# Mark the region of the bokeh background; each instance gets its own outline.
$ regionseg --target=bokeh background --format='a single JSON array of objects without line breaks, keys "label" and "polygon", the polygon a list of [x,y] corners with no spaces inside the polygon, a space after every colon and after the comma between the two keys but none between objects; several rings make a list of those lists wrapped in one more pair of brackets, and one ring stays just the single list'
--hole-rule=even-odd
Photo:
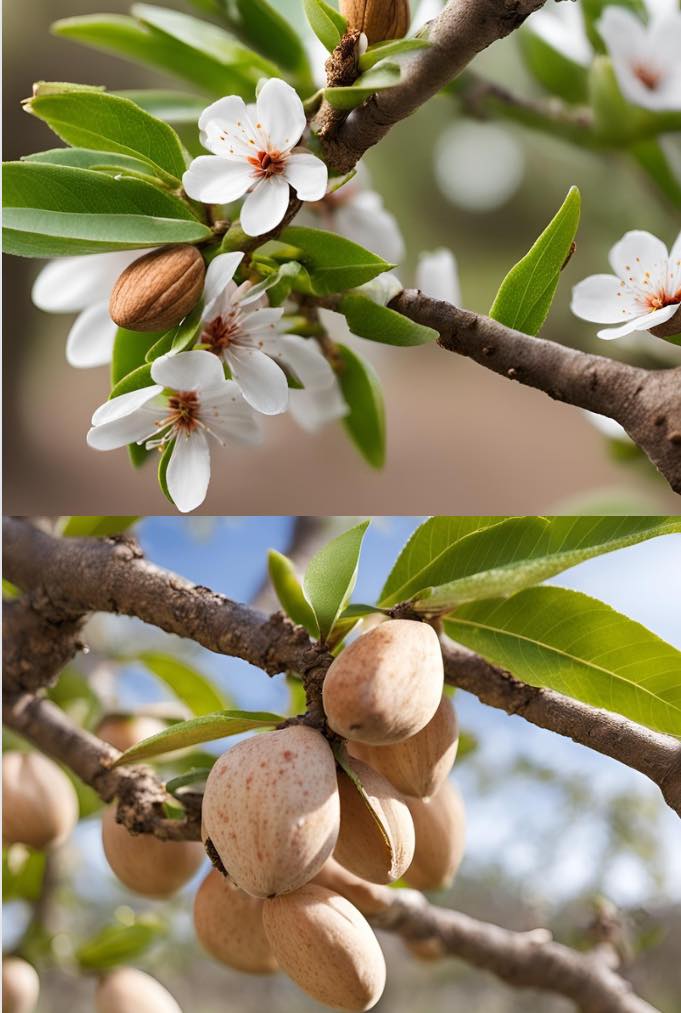
[{"label": "bokeh background", "polygon": [[[549,925],[560,940],[580,948],[590,945],[588,927],[602,898],[618,907],[628,974],[639,992],[663,1013],[681,1012],[681,971],[677,954],[681,928],[681,855],[678,820],[649,781],[638,773],[523,720],[486,707],[468,693],[456,692],[455,702],[469,751],[455,763],[453,777],[464,796],[468,818],[468,840],[463,864],[452,889],[431,899],[517,930]],[[55,856],[55,890],[43,916],[54,938],[39,965],[44,988],[39,1013],[90,1013],[94,983],[71,968],[74,950],[107,924],[129,922],[134,913],[155,913],[168,922],[168,935],[134,963],[158,977],[175,994],[185,1013],[323,1012],[282,975],[253,979],[210,961],[197,948],[191,922],[192,896],[205,870],[171,902],[148,902],[121,888],[109,870],[101,851],[99,819],[94,813]],[[175,652],[212,679],[241,708],[281,711],[287,707],[288,691],[282,676],[271,679],[245,662],[216,655],[122,617],[99,617],[90,622],[85,638],[92,650],[77,662],[109,709],[143,710],[171,703],[161,684],[139,665],[115,663],[115,656],[144,648]],[[232,597],[266,604],[266,552],[271,546],[287,552],[293,530],[291,518],[204,518],[146,518],[136,530],[148,558]],[[457,1010],[484,1013],[572,1013],[571,1004],[543,994],[514,990],[456,960],[425,963],[408,957],[400,940],[380,934],[388,965],[388,987],[377,1009],[382,1013],[443,1013]],[[681,535],[669,535],[580,564],[552,581],[600,598],[681,648],[678,606],[681,595]],[[402,545],[419,522],[417,517],[375,518],[366,534],[354,601],[374,601]],[[10,950],[21,937],[31,913],[26,905],[15,902],[5,905],[4,946]],[[352,518],[337,518],[321,531],[325,539],[350,525]],[[217,754],[233,740],[205,745]]]},{"label": "bokeh background", "polygon": [[[266,444],[260,450],[219,454],[204,513],[364,512],[512,513],[599,509],[629,512],[668,512],[679,503],[644,462],[617,463],[606,441],[583,414],[436,348],[386,349],[361,340],[361,351],[372,359],[385,385],[388,421],[388,464],[382,473],[373,472],[358,456],[338,424],[311,438],[286,417],[268,420]],[[594,326],[573,319],[568,310],[570,286],[588,274],[606,270],[607,249],[629,228],[646,228],[672,243],[679,225],[634,166],[618,155],[598,156],[520,128],[474,125],[461,134],[452,99],[439,98],[398,126],[366,160],[375,184],[399,222],[409,247],[400,276],[410,284],[418,252],[442,246],[452,249],[459,262],[464,306],[486,312],[506,271],[526,250],[557,209],[571,183],[581,186],[584,206],[578,251],[566,269],[545,334],[552,339],[653,365],[672,346],[646,337],[637,350],[597,341]],[[103,454],[87,449],[85,435],[92,411],[108,395],[106,369],[75,371],[64,362],[64,343],[71,319],[43,314],[30,304],[30,287],[40,264],[13,258],[6,263],[5,389],[6,507],[12,512],[145,513],[172,512],[155,483],[154,469],[134,474],[124,451]],[[5,3],[6,158],[54,146],[55,139],[46,126],[20,111],[35,79],[97,83],[116,89],[179,83],[48,34],[50,23],[59,17],[101,11],[126,12],[127,0],[30,0]],[[483,55],[476,68],[526,94],[534,90],[519,61],[516,42],[510,37]],[[304,24],[298,0],[274,0],[298,24]],[[168,6],[182,7],[182,0],[168,0]]]}]

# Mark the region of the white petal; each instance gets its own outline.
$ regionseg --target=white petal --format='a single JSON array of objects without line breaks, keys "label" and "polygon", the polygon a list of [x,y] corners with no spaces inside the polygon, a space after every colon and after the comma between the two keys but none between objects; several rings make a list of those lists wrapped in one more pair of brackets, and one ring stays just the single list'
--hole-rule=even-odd
[{"label": "white petal", "polygon": [[125,393],[105,402],[96,409],[92,417],[92,424],[96,426],[102,424],[118,420],[136,411],[146,405],[156,397],[162,393],[163,388],[159,385],[154,385]]},{"label": "white petal", "polygon": [[358,287],[356,290],[380,305],[386,306],[394,297],[402,291],[404,287],[398,277],[392,272],[383,272],[375,278]]},{"label": "white petal", "polygon": [[69,364],[78,368],[85,368],[103,365],[111,361],[117,327],[110,318],[108,308],[108,300],[91,306],[78,316],[68,335],[66,349],[66,357]]},{"label": "white petal", "polygon": [[306,118],[302,102],[295,90],[283,80],[272,78],[266,82],[259,92],[256,105],[257,111],[257,120],[256,127],[262,127],[268,138],[271,150],[288,151],[298,142],[305,128]]},{"label": "white petal", "polygon": [[335,378],[335,374],[329,363],[322,353],[316,341],[291,334],[283,334],[278,337],[276,344],[280,350],[277,356],[287,365],[291,368],[306,389],[323,389],[333,385]]},{"label": "white petal", "polygon": [[245,399],[252,407],[266,415],[280,414],[286,410],[288,403],[288,383],[285,373],[270,357],[256,349],[232,347],[226,351],[226,357],[234,378],[239,386]]},{"label": "white petal", "polygon": [[253,182],[252,174],[253,169],[245,160],[233,161],[214,155],[208,155],[195,158],[183,176],[183,185],[186,192],[191,198],[206,203],[226,204],[242,197]]},{"label": "white petal", "polygon": [[613,61],[618,60],[625,60],[630,61],[640,53],[645,41],[645,27],[639,18],[631,11],[621,6],[611,6],[606,7],[596,26]]},{"label": "white petal", "polygon": [[240,223],[243,230],[248,236],[260,236],[275,228],[283,218],[289,202],[289,184],[282,176],[274,176],[268,179],[262,179],[247,196],[241,210]]},{"label": "white petal", "polygon": [[332,213],[332,228],[341,235],[370,250],[391,263],[399,263],[405,255],[404,242],[395,217],[384,208],[379,195],[372,191],[365,191],[338,206]]},{"label": "white petal", "polygon": [[595,428],[596,428],[605,436],[610,439],[625,440],[630,440],[622,425],[609,417],[586,410],[582,410],[584,414]]},{"label": "white petal", "polygon": [[133,250],[73,257],[66,257],[51,261],[41,271],[34,283],[32,291],[32,301],[39,308],[48,312],[63,313],[77,312],[103,299],[108,299],[111,289],[121,273],[127,266],[143,254],[150,251]]},{"label": "white petal", "polygon": [[646,331],[665,322],[673,317],[679,308],[678,304],[660,308],[650,313],[643,315],[632,320],[620,327],[607,329],[597,332],[599,338],[606,340],[617,338],[636,331]]},{"label": "white petal", "polygon": [[225,289],[233,277],[244,256],[243,252],[232,252],[218,255],[212,260],[207,269],[204,288],[204,299],[207,306]]},{"label": "white petal", "polygon": [[533,32],[549,46],[570,60],[582,66],[589,66],[593,57],[593,50],[586,33],[582,12],[578,4],[562,2],[551,4],[531,15],[526,24],[529,30]]},{"label": "white petal", "polygon": [[674,297],[681,292],[681,231],[674,244],[670,253],[668,265],[667,290],[667,296]]},{"label": "white petal", "polygon": [[157,383],[176,391],[212,389],[225,382],[223,366],[220,359],[211,352],[204,350],[193,350],[160,357],[153,362],[151,370],[152,379]]},{"label": "white petal", "polygon": [[218,439],[229,442],[253,446],[262,442],[263,434],[260,418],[245,401],[235,381],[226,381],[223,389],[207,396],[202,402],[201,418],[209,429]]},{"label": "white petal", "polygon": [[616,276],[600,274],[588,277],[575,286],[572,293],[571,311],[579,318],[597,323],[618,323],[641,315],[644,309],[632,290]]},{"label": "white petal", "polygon": [[668,252],[663,242],[648,232],[637,230],[628,232],[611,250],[609,256],[610,263],[615,273],[638,293],[644,297],[666,287]]},{"label": "white petal", "polygon": [[[139,441],[153,433],[155,421],[163,417],[164,412],[160,405],[155,408],[146,403],[122,413],[120,405],[116,407],[115,402],[131,396],[127,394],[115,399],[109,404],[113,405],[109,419],[103,422],[105,415],[100,409],[92,419],[99,415],[98,421],[87,433],[87,443],[95,449],[102,450],[116,449]],[[132,404],[132,398],[127,404]]]},{"label": "white petal", "polygon": [[328,171],[325,163],[311,153],[303,151],[295,151],[290,154],[286,162],[284,175],[296,191],[299,198],[306,201],[315,201],[320,200],[325,196],[328,180]]},{"label": "white petal", "polygon": [[416,271],[416,285],[424,294],[431,298],[445,301],[458,306],[461,301],[461,294],[458,275],[457,262],[449,249],[441,248],[429,253],[423,253],[419,258]]},{"label": "white petal", "polygon": [[306,389],[292,389],[289,394],[289,410],[296,422],[307,432],[314,433],[329,423],[337,420],[348,414],[349,408],[342,395],[339,385],[336,383],[324,390]]},{"label": "white petal", "polygon": [[242,120],[247,116],[246,107],[243,99],[238,96],[227,96],[217,100],[204,109],[199,118],[198,125],[200,130],[205,130],[212,121],[217,121],[226,125],[230,125]]},{"label": "white petal", "polygon": [[269,307],[265,308],[256,308],[251,312],[246,312],[242,323],[241,330],[241,334],[254,335],[272,333],[277,324],[283,315],[283,307]]},{"label": "white petal", "polygon": [[180,433],[176,438],[166,473],[166,480],[169,494],[180,511],[184,513],[195,509],[204,501],[207,491],[210,478],[210,454],[206,435],[200,430],[195,430],[190,434]]}]

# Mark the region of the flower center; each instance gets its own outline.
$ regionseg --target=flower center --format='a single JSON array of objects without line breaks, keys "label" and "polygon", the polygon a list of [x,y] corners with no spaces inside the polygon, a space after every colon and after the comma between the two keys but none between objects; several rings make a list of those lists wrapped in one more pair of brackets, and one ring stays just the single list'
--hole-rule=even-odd
[{"label": "flower center", "polygon": [[650,312],[659,309],[672,305],[675,305],[681,302],[681,290],[674,293],[667,293],[664,289],[654,294],[649,295],[647,301]]},{"label": "flower center", "polygon": [[240,320],[239,310],[235,309],[211,320],[205,325],[200,337],[200,343],[206,345],[208,349],[218,355],[232,344],[239,334]]},{"label": "flower center", "polygon": [[162,429],[168,427],[177,432],[182,431],[190,435],[200,424],[199,419],[200,403],[197,391],[176,391],[168,399],[169,415],[159,424]]},{"label": "flower center", "polygon": [[278,151],[259,151],[256,155],[248,157],[248,162],[254,167],[256,179],[267,179],[273,176],[283,174],[285,167],[286,156]]},{"label": "flower center", "polygon": [[634,74],[648,90],[655,91],[659,86],[661,78],[661,74],[642,64],[635,64],[632,68]]}]

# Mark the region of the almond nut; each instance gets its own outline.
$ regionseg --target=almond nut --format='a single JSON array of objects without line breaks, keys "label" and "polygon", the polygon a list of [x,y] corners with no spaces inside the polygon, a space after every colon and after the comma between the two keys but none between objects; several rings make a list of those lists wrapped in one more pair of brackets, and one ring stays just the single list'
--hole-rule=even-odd
[{"label": "almond nut", "polygon": [[14,956],[3,957],[2,966],[2,1006],[4,1013],[35,1013],[40,991],[40,984],[38,975],[34,967],[22,958]]},{"label": "almond nut", "polygon": [[405,881],[415,889],[424,890],[443,889],[451,885],[464,853],[465,839],[465,811],[462,797],[451,781],[445,781],[437,793],[428,801],[410,797],[406,800],[413,819],[416,835],[416,846],[413,861],[404,877]]},{"label": "almond nut", "polygon": [[250,896],[237,888],[229,879],[213,868],[199,886],[194,903],[194,923],[198,939],[206,950],[217,960],[239,971],[258,974],[271,973],[277,969],[277,964],[264,931],[262,920],[263,900]]},{"label": "almond nut", "polygon": [[3,838],[6,844],[21,843],[40,850],[58,844],[68,837],[76,825],[79,814],[78,800],[74,787],[61,769],[50,759],[38,752],[25,753],[9,750],[2,758]]},{"label": "almond nut", "polygon": [[202,295],[205,276],[205,265],[202,255],[196,247],[187,245],[178,245],[155,250],[141,257],[128,266],[119,277],[110,295],[109,310],[112,321],[121,327],[138,332],[164,331],[177,324],[195,307]]},{"label": "almond nut", "polygon": [[340,0],[340,11],[347,21],[349,31],[360,31],[366,34],[369,44],[405,36],[409,28],[410,18],[409,0]]},{"label": "almond nut", "polygon": [[130,967],[119,967],[101,977],[97,987],[95,1001],[96,1013],[130,1013],[134,1010],[146,1013],[182,1013],[181,1008],[171,994],[153,977],[137,969]]}]

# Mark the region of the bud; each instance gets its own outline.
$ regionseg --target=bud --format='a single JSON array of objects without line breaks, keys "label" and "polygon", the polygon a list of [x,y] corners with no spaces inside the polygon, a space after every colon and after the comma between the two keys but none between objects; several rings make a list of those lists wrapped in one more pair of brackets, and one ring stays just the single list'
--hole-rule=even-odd
[{"label": "bud", "polygon": [[21,958],[12,956],[2,958],[2,1005],[3,1013],[33,1013],[38,1001],[40,988],[38,975],[33,966]]},{"label": "bud", "polygon": [[126,268],[120,276],[111,293],[109,304],[109,312],[112,320],[119,326],[130,330],[143,332],[164,331],[180,322],[196,305],[202,294],[205,275],[205,265],[200,252],[195,246],[179,245],[155,250],[141,257]]},{"label": "bud", "polygon": [[349,31],[362,31],[367,37],[370,45],[381,41],[400,38],[406,35],[410,20],[409,0],[340,0],[340,11],[347,21]]}]

